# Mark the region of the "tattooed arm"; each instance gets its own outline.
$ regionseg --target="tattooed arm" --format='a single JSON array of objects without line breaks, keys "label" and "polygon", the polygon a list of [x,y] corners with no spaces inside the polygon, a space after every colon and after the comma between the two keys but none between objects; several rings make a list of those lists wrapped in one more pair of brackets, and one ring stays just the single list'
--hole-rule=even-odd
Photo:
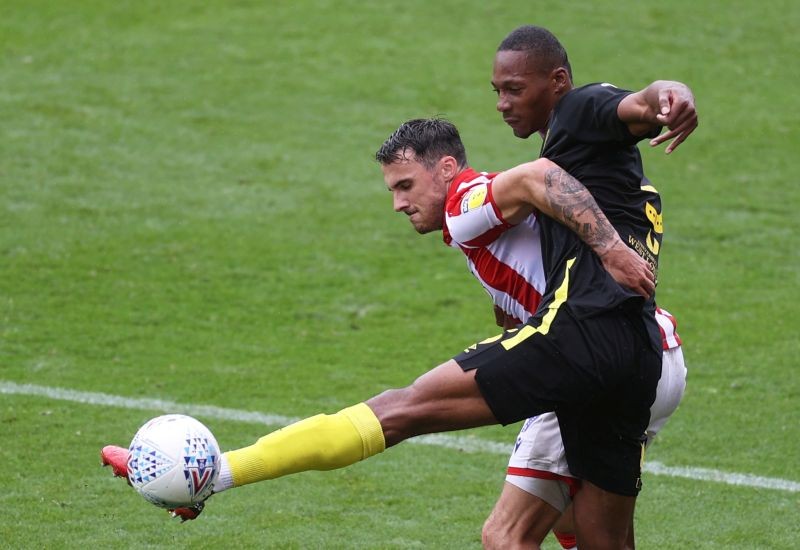
[{"label": "tattooed arm", "polygon": [[521,165],[500,174],[494,180],[492,190],[494,200],[506,221],[515,225],[536,210],[563,224],[577,234],[600,258],[604,266],[618,283],[646,297],[652,295],[655,289],[654,275],[649,264],[623,242],[590,193],[583,185],[555,164],[545,158]]}]

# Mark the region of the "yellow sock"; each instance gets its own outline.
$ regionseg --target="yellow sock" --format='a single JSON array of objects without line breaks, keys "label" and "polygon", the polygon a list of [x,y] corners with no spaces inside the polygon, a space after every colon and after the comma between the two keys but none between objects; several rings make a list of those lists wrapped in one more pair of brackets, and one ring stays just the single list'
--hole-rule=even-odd
[{"label": "yellow sock", "polygon": [[225,453],[231,471],[234,487],[308,470],[329,470],[344,467],[379,453],[386,448],[381,426],[376,416],[366,404],[361,403],[331,415],[319,415],[308,418],[264,436],[251,446]]}]

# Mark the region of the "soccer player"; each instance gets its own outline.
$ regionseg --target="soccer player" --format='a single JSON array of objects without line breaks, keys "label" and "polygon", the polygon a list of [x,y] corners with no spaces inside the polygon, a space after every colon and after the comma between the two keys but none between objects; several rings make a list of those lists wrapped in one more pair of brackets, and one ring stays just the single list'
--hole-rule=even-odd
[{"label": "soccer player", "polygon": [[[479,173],[469,168],[460,172],[448,189],[445,205],[447,223],[443,230],[445,243],[462,251],[466,256],[469,269],[487,291],[493,302],[498,325],[510,329],[528,320],[536,311],[545,288],[539,228],[536,214],[532,213],[518,225],[497,228],[491,215],[462,207],[474,196],[481,196],[494,174]],[[501,498],[485,526],[483,536],[487,548],[532,547],[541,543],[571,502],[571,496],[579,487],[579,482],[569,472],[556,413],[545,413],[526,421],[520,432],[510,458],[506,483]],[[684,392],[686,370],[674,317],[658,307],[655,314],[661,330],[663,353],[662,370],[647,432],[648,445],[677,407]],[[394,196],[394,209],[400,213],[411,209],[419,190],[392,189]],[[567,547],[574,547],[574,538],[566,520],[555,536]],[[456,234],[461,241],[455,241],[451,234]],[[490,209],[489,203],[478,208]]]},{"label": "soccer player", "polygon": [[[267,435],[251,446],[223,454],[216,491],[306,470],[324,470],[343,467],[383,451],[387,447],[417,435],[502,423],[507,424],[556,408],[569,419],[570,437],[563,436],[571,470],[584,481],[574,500],[577,536],[586,545],[618,547],[625,541],[634,498],[638,490],[640,447],[660,370],[660,353],[653,350],[642,319],[642,305],[654,291],[653,267],[625,244],[588,192],[550,160],[540,159],[495,176],[487,186],[485,196],[471,195],[464,207],[478,207],[488,202],[499,226],[518,224],[536,209],[572,225],[586,244],[576,238],[566,258],[550,277],[556,287],[545,295],[537,314],[519,329],[513,329],[471,347],[427,373],[406,388],[391,390],[332,415],[317,415]],[[390,189],[412,189],[419,185],[419,201],[404,210],[419,233],[442,229],[444,205],[427,195],[441,194],[468,165],[458,134],[436,124],[405,124],[384,144],[384,178]],[[586,291],[577,282],[590,283],[619,301],[609,310],[581,320],[570,309],[573,288]],[[124,476],[127,450],[108,446],[103,451],[103,460]],[[202,507],[175,512],[191,519]],[[576,267],[580,262],[589,266],[582,278]],[[579,473],[574,471],[573,458],[586,467]],[[622,227],[649,226],[648,220]],[[609,334],[622,341],[609,345]]]},{"label": "soccer player", "polygon": [[[657,82],[638,94],[618,90],[609,84],[593,85],[573,90],[571,68],[564,49],[555,36],[541,27],[523,26],[510,33],[500,45],[495,57],[492,83],[498,95],[497,108],[518,137],[526,138],[538,131],[544,139],[542,155],[555,160],[594,191],[603,187],[593,184],[597,180],[618,178],[633,181],[640,178],[644,187],[650,185],[643,177],[639,152],[629,147],[654,129],[646,124],[626,124],[642,106],[644,94],[660,95],[670,111],[670,131],[651,140],[653,146],[675,137],[667,152],[674,150],[698,124],[691,91],[680,83]],[[521,431],[509,465],[507,480],[500,498],[484,527],[484,543],[489,547],[505,548],[516,545],[538,544],[569,499],[566,481],[570,483],[554,413],[548,413],[526,422]],[[664,369],[648,433],[649,442],[680,400],[685,384],[685,370],[672,317],[655,310],[664,350]],[[566,548],[574,545],[568,521],[561,521],[555,535]],[[638,243],[644,256],[650,258],[658,255],[658,243]],[[510,324],[525,319],[504,307],[498,320],[510,319]],[[650,205],[655,231],[661,230],[661,211]]]}]

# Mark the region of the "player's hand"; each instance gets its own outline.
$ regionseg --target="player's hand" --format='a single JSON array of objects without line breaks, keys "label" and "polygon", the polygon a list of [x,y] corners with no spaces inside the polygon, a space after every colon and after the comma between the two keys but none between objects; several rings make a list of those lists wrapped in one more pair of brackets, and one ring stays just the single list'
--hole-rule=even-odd
[{"label": "player's hand", "polygon": [[494,310],[496,325],[506,330],[512,329],[517,327],[519,323],[512,317],[506,314],[503,309],[498,306],[499,305],[494,305]]},{"label": "player's hand", "polygon": [[641,257],[632,249],[619,240],[606,252],[600,257],[605,268],[618,284],[630,289],[646,298],[652,296],[655,291],[655,277],[651,265]]},{"label": "player's hand", "polygon": [[694,96],[688,86],[676,83],[672,86],[659,90],[658,98],[660,113],[655,117],[661,125],[669,129],[650,141],[650,146],[657,146],[666,141],[672,139],[671,143],[665,148],[665,153],[669,154],[683,142],[695,129],[698,125],[698,118],[695,106]]}]

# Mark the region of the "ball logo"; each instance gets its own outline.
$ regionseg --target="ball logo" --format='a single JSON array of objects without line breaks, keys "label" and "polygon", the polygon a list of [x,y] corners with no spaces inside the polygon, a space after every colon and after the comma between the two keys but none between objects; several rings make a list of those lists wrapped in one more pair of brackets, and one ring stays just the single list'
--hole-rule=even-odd
[{"label": "ball logo", "polygon": [[213,444],[204,438],[196,436],[186,438],[185,443],[183,460],[184,462],[184,475],[187,482],[190,493],[193,497],[201,493],[208,488],[208,484],[212,480],[215,469],[217,456],[217,451]]},{"label": "ball logo", "polygon": [[461,212],[464,213],[482,206],[487,196],[487,187],[485,183],[471,188],[461,201]]}]

